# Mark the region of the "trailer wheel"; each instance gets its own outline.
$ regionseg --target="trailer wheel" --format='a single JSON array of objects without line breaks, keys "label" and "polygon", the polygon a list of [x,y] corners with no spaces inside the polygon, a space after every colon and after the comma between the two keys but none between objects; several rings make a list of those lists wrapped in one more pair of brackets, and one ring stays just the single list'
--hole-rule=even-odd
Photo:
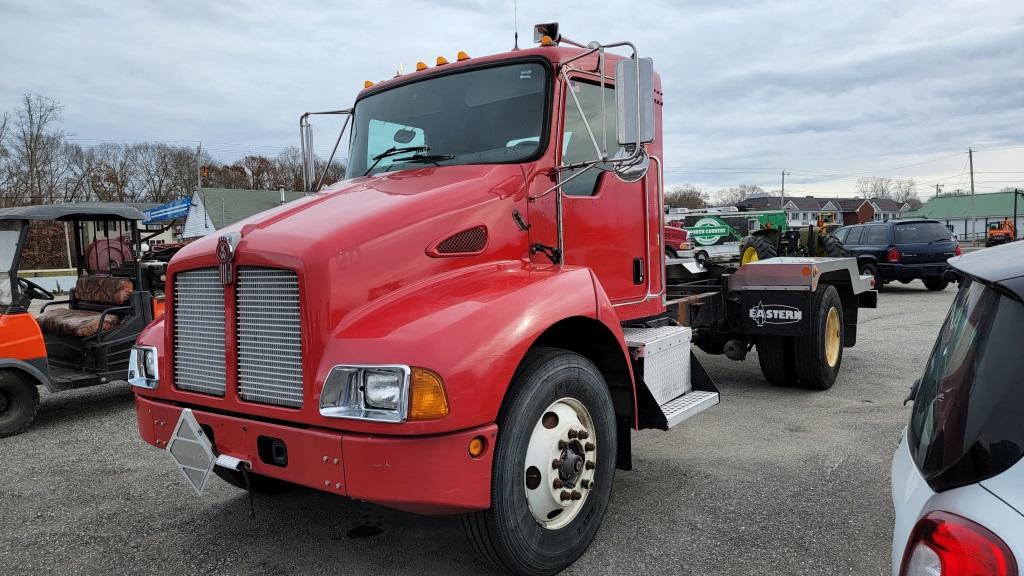
[{"label": "trailer wheel", "polygon": [[616,430],[614,410],[608,388],[600,372],[590,360],[576,353],[554,348],[537,348],[528,352],[514,378],[498,417],[498,435],[495,447],[491,492],[491,506],[488,510],[462,515],[462,526],[475,551],[481,558],[499,568],[517,574],[546,575],[560,572],[581,556],[594,538],[607,508],[614,478],[616,451]]},{"label": "trailer wheel", "polygon": [[760,368],[765,379],[772,384],[780,386],[791,385],[797,382],[797,377],[794,353],[793,337],[775,336],[763,336],[758,339],[756,343]]},{"label": "trailer wheel", "polygon": [[740,244],[741,265],[776,257],[778,254],[778,247],[766,237],[762,236],[746,236]]},{"label": "trailer wheel", "polygon": [[820,285],[813,295],[810,310],[810,337],[794,339],[794,355],[798,377],[801,385],[810,389],[824,390],[832,387],[838,374],[842,359],[843,345],[845,332],[841,299],[835,287],[830,285]]},{"label": "trailer wheel", "polygon": [[39,406],[39,393],[36,381],[24,374],[11,370],[1,370],[0,375],[0,438],[18,434],[25,430],[33,421]]},{"label": "trailer wheel", "polygon": [[[288,490],[292,485],[287,482],[273,478],[249,472],[249,488],[256,493],[278,493]],[[247,485],[241,471],[227,469],[220,466],[215,466],[212,471],[224,481],[240,489],[245,490]]]}]

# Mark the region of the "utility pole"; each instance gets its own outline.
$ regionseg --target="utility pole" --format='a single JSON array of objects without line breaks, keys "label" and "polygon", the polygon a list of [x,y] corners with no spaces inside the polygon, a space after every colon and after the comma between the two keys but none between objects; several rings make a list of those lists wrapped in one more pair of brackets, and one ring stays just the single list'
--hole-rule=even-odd
[{"label": "utility pole", "polygon": [[941,189],[942,185],[938,183],[936,183],[935,186],[936,190],[935,197],[939,197],[941,193]]},{"label": "utility pole", "polygon": [[201,162],[201,142],[197,145],[196,162],[197,187],[197,191],[201,189],[202,187]]},{"label": "utility pole", "polygon": [[1014,190],[1013,231],[1012,241],[1018,239],[1017,231],[1018,227],[1018,205],[1017,200],[1019,195],[1022,193],[1020,189],[1015,188]]},{"label": "utility pole", "polygon": [[976,244],[977,240],[976,227],[975,200],[975,190],[973,164],[973,150],[969,147],[970,182],[971,184],[971,229],[974,243]]},{"label": "utility pole", "polygon": [[781,173],[782,180],[781,183],[780,206],[780,210],[782,210],[786,219],[787,224],[788,226],[788,216],[786,216],[784,205],[785,203],[785,180],[786,172],[784,169]]}]

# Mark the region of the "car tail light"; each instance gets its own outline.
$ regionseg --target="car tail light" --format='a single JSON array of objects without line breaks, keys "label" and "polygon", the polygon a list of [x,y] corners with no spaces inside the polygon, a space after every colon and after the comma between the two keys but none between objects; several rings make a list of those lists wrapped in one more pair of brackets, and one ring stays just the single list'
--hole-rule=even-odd
[{"label": "car tail light", "polygon": [[960,256],[962,255],[962,251],[960,246],[958,243],[955,247],[955,256]]},{"label": "car tail light", "polygon": [[901,259],[901,254],[898,248],[892,247],[887,251],[886,260],[889,263],[899,263]]},{"label": "car tail light", "polygon": [[1017,566],[1012,553],[1003,541],[989,530],[969,520],[953,514],[937,511],[927,515],[916,524],[910,536],[901,567],[900,576],[967,576],[980,575],[1003,576],[1017,576]]}]

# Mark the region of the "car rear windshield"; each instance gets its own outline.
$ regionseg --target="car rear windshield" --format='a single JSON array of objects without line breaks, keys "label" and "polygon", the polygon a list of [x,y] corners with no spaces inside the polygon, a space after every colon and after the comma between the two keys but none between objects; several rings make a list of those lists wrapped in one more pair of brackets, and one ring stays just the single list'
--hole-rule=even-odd
[{"label": "car rear windshield", "polygon": [[952,239],[950,231],[942,224],[937,222],[920,222],[914,223],[897,224],[895,227],[895,244],[920,243],[924,243]]},{"label": "car rear windshield", "polygon": [[1024,397],[1019,383],[1024,361],[1019,333],[1024,323],[1024,304],[979,283],[966,280],[961,287],[938,336],[916,394],[908,434],[908,441],[915,463],[928,483],[937,491],[974,483],[995,476],[1016,463],[1024,453]]}]

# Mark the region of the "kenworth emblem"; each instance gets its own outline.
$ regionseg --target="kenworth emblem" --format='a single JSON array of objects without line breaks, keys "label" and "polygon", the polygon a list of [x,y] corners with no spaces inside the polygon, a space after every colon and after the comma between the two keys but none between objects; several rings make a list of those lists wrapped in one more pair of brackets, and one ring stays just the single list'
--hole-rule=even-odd
[{"label": "kenworth emblem", "polygon": [[777,304],[771,304],[765,305],[759,301],[757,305],[749,309],[749,317],[760,327],[769,324],[793,324],[802,321],[802,311],[795,307]]},{"label": "kenworth emblem", "polygon": [[233,279],[232,263],[235,253],[235,249],[242,236],[237,232],[232,232],[220,236],[216,249],[216,253],[219,264],[219,276],[220,282],[224,285],[232,284]]}]

